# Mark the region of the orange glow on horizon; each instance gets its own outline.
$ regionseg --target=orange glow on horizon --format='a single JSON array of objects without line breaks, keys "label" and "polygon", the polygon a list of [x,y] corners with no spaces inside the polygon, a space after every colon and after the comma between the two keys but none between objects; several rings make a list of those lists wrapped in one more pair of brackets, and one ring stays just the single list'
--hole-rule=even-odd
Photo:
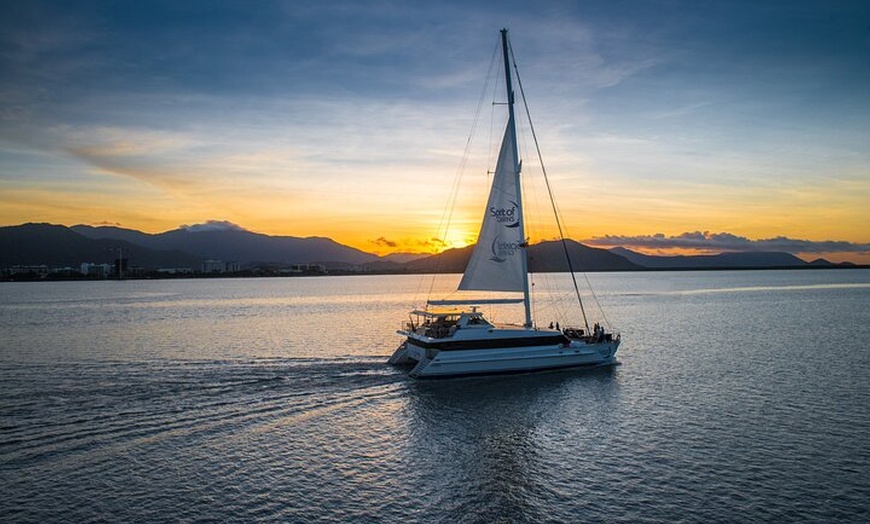
[{"label": "orange glow on horizon", "polygon": [[343,244],[380,256],[384,256],[397,253],[408,254],[433,255],[452,249],[463,248],[476,242],[477,231],[470,233],[466,230],[458,229],[447,234],[445,239],[434,235],[428,237],[423,235],[417,237],[409,236],[398,237],[393,240],[387,239],[393,237],[380,237],[376,239],[372,239],[365,236],[352,236],[338,235],[332,238]]},{"label": "orange glow on horizon", "polygon": [[[393,253],[432,254],[473,244],[476,240],[481,215],[479,202],[468,203],[455,209],[446,238],[438,233],[442,213],[439,206],[425,207],[429,200],[443,200],[439,198],[422,198],[400,204],[353,199],[326,206],[318,196],[288,198],[280,194],[258,198],[259,206],[225,197],[206,203],[182,196],[164,194],[156,190],[139,193],[126,193],[122,184],[116,195],[98,194],[85,188],[73,193],[44,188],[32,189],[10,188],[0,193],[0,225],[16,225],[28,222],[43,222],[71,226],[80,224],[113,226],[156,234],[176,229],[183,224],[200,224],[210,219],[230,222],[250,231],[273,236],[326,237],[368,253],[384,256]],[[657,230],[672,236],[694,229],[684,228],[685,219],[662,214],[659,221],[654,221],[628,206],[596,212],[594,227],[590,227],[588,212],[569,206],[563,209],[567,237],[574,239],[599,238],[606,234],[643,235]],[[752,239],[782,236],[815,240],[837,239],[857,243],[866,242],[865,231],[859,228],[856,221],[813,221],[826,227],[811,228],[811,216],[803,218],[795,216],[790,224],[770,223],[761,228],[743,218],[719,221],[707,220],[711,230],[727,231]],[[796,253],[807,262],[820,258],[836,263],[847,261],[857,264],[870,264],[870,253],[850,251],[833,253]],[[528,222],[526,231],[532,243],[553,239],[557,232],[549,225]],[[652,250],[624,244],[629,249],[651,255],[712,254],[716,252],[684,249]],[[753,221],[760,221],[765,215],[751,215]]]}]

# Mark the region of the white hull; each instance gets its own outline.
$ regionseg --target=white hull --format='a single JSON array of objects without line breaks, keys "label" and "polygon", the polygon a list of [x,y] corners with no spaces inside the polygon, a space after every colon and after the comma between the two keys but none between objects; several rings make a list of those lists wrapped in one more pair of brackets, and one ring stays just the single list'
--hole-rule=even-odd
[{"label": "white hull", "polygon": [[580,340],[572,340],[569,345],[559,344],[506,348],[449,350],[441,350],[416,346],[414,337],[410,337],[396,351],[389,361],[394,364],[413,366],[409,374],[415,378],[434,377],[444,377],[479,374],[526,372],[571,367],[611,365],[616,362],[615,355],[619,345],[619,340],[588,342]]}]

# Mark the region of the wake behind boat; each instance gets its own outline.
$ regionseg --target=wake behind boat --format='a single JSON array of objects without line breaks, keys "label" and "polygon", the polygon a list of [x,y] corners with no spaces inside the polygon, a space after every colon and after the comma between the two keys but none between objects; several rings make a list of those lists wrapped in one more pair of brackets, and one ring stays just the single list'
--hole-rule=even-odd
[{"label": "wake behind boat", "polygon": [[[508,119],[476,245],[458,287],[459,291],[505,292],[512,297],[428,300],[426,309],[411,311],[411,320],[398,333],[406,338],[389,359],[390,364],[410,367],[410,375],[416,378],[509,372],[521,372],[580,366],[612,365],[621,339],[597,324],[590,330],[584,311],[584,328],[537,328],[532,318],[525,228],[514,105],[513,78],[511,73],[507,29],[501,31],[501,45],[504,64]],[[481,305],[523,303],[525,316],[522,324],[495,324],[483,316]],[[577,286],[571,269],[575,290]]]}]

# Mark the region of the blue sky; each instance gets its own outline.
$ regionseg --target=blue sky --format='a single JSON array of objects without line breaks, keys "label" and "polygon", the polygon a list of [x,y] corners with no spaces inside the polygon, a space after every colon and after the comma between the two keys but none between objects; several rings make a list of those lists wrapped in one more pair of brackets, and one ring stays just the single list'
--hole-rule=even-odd
[{"label": "blue sky", "polygon": [[[422,249],[448,198],[444,188],[453,180],[500,27],[508,27],[550,173],[559,192],[570,197],[560,203],[575,238],[604,244],[610,236],[643,248],[643,238],[678,239],[685,233],[707,232],[760,241],[782,237],[801,241],[805,254],[815,242],[836,241],[848,260],[866,257],[870,232],[870,2],[703,2],[699,1],[477,2],[320,1],[256,2],[26,2],[4,3],[0,17],[0,222],[109,223],[155,232],[209,220],[226,220],[256,231],[299,236],[322,235],[365,249]],[[480,212],[468,210],[460,243],[468,241]],[[589,213],[588,195],[607,201]]]}]

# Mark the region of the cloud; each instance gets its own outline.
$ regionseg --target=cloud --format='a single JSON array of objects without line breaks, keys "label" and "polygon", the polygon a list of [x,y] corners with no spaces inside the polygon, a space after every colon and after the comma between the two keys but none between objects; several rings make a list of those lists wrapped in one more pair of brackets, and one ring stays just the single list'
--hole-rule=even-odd
[{"label": "cloud", "polygon": [[717,233],[694,231],[672,236],[662,234],[630,236],[610,235],[583,240],[586,244],[605,247],[618,246],[655,249],[689,249],[716,252],[729,251],[782,251],[792,253],[820,253],[843,252],[865,253],[870,251],[870,243],[858,243],[831,240],[819,241],[796,239],[780,236],[772,238],[755,240],[725,232]]},{"label": "cloud", "polygon": [[436,237],[432,237],[425,240],[418,240],[414,243],[421,249],[428,250],[439,250],[443,249],[449,245],[443,240]]},{"label": "cloud", "polygon": [[181,225],[180,228],[190,232],[224,231],[247,231],[246,229],[238,225],[225,220],[220,221],[218,220],[208,220],[204,223],[191,225]]},{"label": "cloud", "polygon": [[383,237],[378,237],[380,238],[368,241],[378,246],[383,247],[395,248],[398,244],[395,242],[387,239]]},{"label": "cloud", "polygon": [[114,126],[80,126],[68,130],[63,137],[68,152],[83,159],[94,158],[143,157],[154,157],[191,149],[195,146],[202,146],[203,142],[194,142],[190,136],[177,132],[169,132],[160,130]]}]

